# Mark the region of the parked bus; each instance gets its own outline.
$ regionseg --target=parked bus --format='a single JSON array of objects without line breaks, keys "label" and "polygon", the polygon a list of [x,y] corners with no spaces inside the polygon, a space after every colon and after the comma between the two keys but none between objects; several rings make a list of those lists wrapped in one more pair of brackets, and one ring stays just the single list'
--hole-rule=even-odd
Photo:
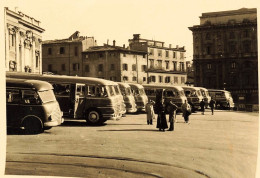
[{"label": "parked bus", "polygon": [[[166,108],[170,100],[171,99],[173,103],[177,105],[178,107],[178,111],[181,111],[181,107],[185,100],[187,100],[186,96],[185,96],[183,88],[179,86],[167,85],[161,85],[147,84],[143,84],[144,88],[145,88],[145,92],[148,97],[148,99],[153,99],[151,100],[156,101],[156,93],[161,92],[162,92],[161,96],[162,96],[166,105]],[[155,109],[156,111],[156,108]]]},{"label": "parked bus", "polygon": [[135,100],[137,107],[137,111],[145,111],[145,105],[147,104],[148,100],[148,98],[146,94],[145,93],[144,88],[143,86],[139,84],[129,83],[129,84],[134,95]]},{"label": "parked bus", "polygon": [[126,108],[126,112],[129,113],[134,113],[138,110],[137,109],[134,96],[131,89],[130,85],[126,83],[118,82],[119,87],[124,99],[124,101]]},{"label": "parked bus", "polygon": [[100,124],[105,122],[109,119],[119,119],[121,116],[120,111],[121,105],[120,107],[121,102],[118,102],[118,98],[115,93],[115,87],[116,83],[111,81],[102,79],[87,77],[66,76],[56,75],[46,75],[32,74],[28,74],[13,72],[6,72],[6,77],[19,78],[34,79],[38,80],[47,81],[53,85],[55,95],[60,105],[60,107],[64,114],[64,117],[68,118],[81,119],[86,119],[87,123],[92,124]]},{"label": "parked bus", "polygon": [[211,100],[211,98],[207,89],[202,87],[196,87],[199,88],[203,97],[205,103],[205,107],[208,108],[210,100]]},{"label": "parked bus", "polygon": [[226,109],[230,109],[234,107],[234,104],[233,99],[230,92],[226,90],[209,89],[208,88],[209,94],[213,100],[214,99],[216,102],[216,107],[219,108]]},{"label": "parked bus", "polygon": [[202,101],[203,97],[199,88],[195,87],[187,86],[182,86],[182,87],[184,90],[185,95],[187,98],[188,102],[191,106],[193,110],[194,111],[200,109],[200,102]]},{"label": "parked bus", "polygon": [[126,112],[126,106],[124,100],[124,98],[119,87],[118,83],[115,83],[114,88],[116,97],[119,99],[117,100],[120,104],[120,114],[123,116],[125,116]]},{"label": "parked bus", "polygon": [[19,128],[23,130],[27,133],[40,133],[53,127],[59,125],[63,122],[62,113],[59,106],[54,94],[52,85],[47,82],[35,80],[20,79],[16,79],[6,78],[6,104],[7,128]]}]

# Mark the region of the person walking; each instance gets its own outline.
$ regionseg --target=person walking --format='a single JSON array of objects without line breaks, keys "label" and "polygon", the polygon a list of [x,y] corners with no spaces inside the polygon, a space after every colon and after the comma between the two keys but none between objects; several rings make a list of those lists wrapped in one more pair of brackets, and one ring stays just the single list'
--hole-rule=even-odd
[{"label": "person walking", "polygon": [[156,103],[152,100],[149,100],[148,103],[147,103],[145,108],[147,116],[147,125],[153,125],[153,120],[155,117],[155,113],[154,112],[153,105]]},{"label": "person walking", "polygon": [[165,108],[163,103],[164,101],[162,98],[161,101],[157,104],[158,110],[157,124],[156,128],[159,128],[159,131],[165,131],[166,127],[167,129],[168,127],[166,119]]},{"label": "person walking", "polygon": [[185,100],[185,101],[182,105],[181,107],[183,115],[185,122],[186,123],[190,122],[189,121],[189,116],[191,113],[191,107],[187,102],[187,100]]},{"label": "person walking", "polygon": [[168,105],[167,109],[169,113],[169,117],[170,127],[168,131],[173,131],[174,129],[174,124],[176,121],[176,112],[178,107],[176,107],[178,106],[171,101],[173,100],[170,100]]},{"label": "person walking", "polygon": [[200,104],[202,115],[204,115],[205,109],[205,103],[203,98],[201,102],[200,103]]},{"label": "person walking", "polygon": [[215,103],[216,103],[214,99],[210,98],[212,99],[210,100],[209,105],[211,109],[212,115],[214,115],[214,113]]}]

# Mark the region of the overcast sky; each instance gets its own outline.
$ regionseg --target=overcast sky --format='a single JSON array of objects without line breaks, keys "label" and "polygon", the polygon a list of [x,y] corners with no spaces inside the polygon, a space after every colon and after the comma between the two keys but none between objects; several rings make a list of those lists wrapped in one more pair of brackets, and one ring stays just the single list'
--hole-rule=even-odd
[{"label": "overcast sky", "polygon": [[253,8],[257,7],[257,0],[168,0],[6,0],[4,6],[14,10],[16,6],[18,10],[23,12],[23,13],[33,17],[41,22],[41,27],[45,29],[43,35],[43,40],[47,40],[67,38],[76,31],[79,31],[81,36],[93,36],[97,41],[98,45],[106,43],[108,38],[110,45],[114,39],[117,45],[121,46],[125,43],[128,47],[128,39],[131,39],[135,33],[141,34],[141,38],[163,41],[168,46],[169,44],[182,46],[186,46],[187,52],[187,59],[191,59],[192,53],[192,33],[187,27],[199,24],[199,16],[205,12],[210,12],[230,10],[234,10],[242,8]]}]

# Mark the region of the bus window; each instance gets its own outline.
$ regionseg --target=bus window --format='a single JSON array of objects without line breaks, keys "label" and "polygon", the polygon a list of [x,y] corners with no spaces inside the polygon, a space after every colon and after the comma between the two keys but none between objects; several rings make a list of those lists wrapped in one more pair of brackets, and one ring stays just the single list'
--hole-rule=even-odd
[{"label": "bus window", "polygon": [[22,103],[27,104],[40,104],[40,100],[38,95],[35,91],[29,90],[21,90],[22,94]]},{"label": "bus window", "polygon": [[165,97],[175,97],[175,94],[171,91],[173,90],[165,90],[164,95],[165,93]]},{"label": "bus window", "polygon": [[77,85],[76,93],[77,92],[76,94],[82,97],[85,95],[85,85]]},{"label": "bus window", "polygon": [[108,97],[107,92],[104,86],[97,86],[96,89],[96,96],[99,97]]},{"label": "bus window", "polygon": [[17,104],[21,101],[20,100],[19,90],[7,89],[6,92],[6,100],[8,103],[12,103]]},{"label": "bus window", "polygon": [[54,91],[55,95],[60,96],[70,96],[70,85],[68,84],[53,84]]},{"label": "bus window", "polygon": [[43,103],[48,103],[49,102],[56,101],[55,95],[54,94],[52,90],[48,90],[44,91],[39,91],[38,93]]},{"label": "bus window", "polygon": [[88,96],[94,96],[92,97],[96,96],[95,91],[95,89],[96,87],[92,85],[88,86]]},{"label": "bus window", "polygon": [[115,88],[115,91],[116,95],[120,95],[120,93],[121,95],[120,90],[118,86],[113,87]]},{"label": "bus window", "polygon": [[110,96],[114,96],[115,94],[113,90],[113,86],[112,85],[108,85],[110,86],[107,86],[107,92],[108,92]]}]

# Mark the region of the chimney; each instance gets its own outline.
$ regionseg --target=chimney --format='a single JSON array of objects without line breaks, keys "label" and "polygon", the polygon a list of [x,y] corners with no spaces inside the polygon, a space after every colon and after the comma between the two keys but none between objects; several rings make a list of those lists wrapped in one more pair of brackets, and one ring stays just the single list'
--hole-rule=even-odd
[{"label": "chimney", "polygon": [[107,39],[107,46],[109,43],[109,39]]},{"label": "chimney", "polygon": [[177,45],[176,44],[176,48],[179,49],[179,46]]},{"label": "chimney", "polygon": [[139,40],[140,36],[140,34],[133,34],[133,39],[135,40]]},{"label": "chimney", "polygon": [[123,48],[125,48],[125,44],[123,44]]},{"label": "chimney", "polygon": [[113,40],[113,46],[115,46],[116,42],[117,41]]},{"label": "chimney", "polygon": [[184,45],[183,47],[184,51],[186,48]]},{"label": "chimney", "polygon": [[173,45],[169,44],[169,48],[173,47],[171,46]]}]

